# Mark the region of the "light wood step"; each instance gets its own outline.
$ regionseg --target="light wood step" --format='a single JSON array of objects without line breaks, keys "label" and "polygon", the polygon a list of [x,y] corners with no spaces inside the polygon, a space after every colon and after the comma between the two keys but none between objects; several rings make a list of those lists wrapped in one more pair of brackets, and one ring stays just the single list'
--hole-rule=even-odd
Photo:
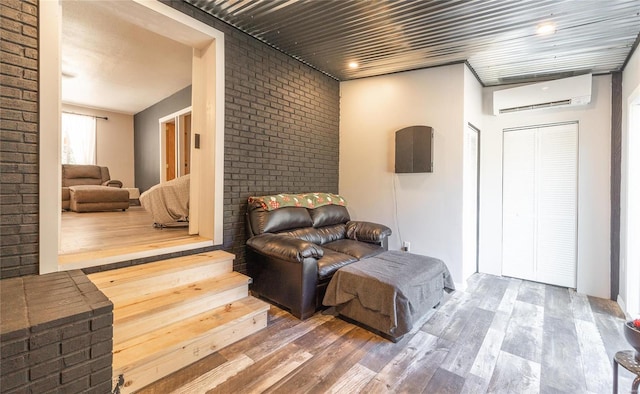
[{"label": "light wood step", "polygon": [[269,305],[248,295],[249,277],[233,271],[233,255],[223,251],[216,251],[181,257],[89,275],[89,279],[114,303],[113,379],[119,393],[131,393],[224,347],[266,327]]},{"label": "light wood step", "polygon": [[196,282],[177,288],[172,288],[157,292],[149,296],[140,296],[124,299],[114,304],[114,345],[148,332],[190,317],[194,316],[247,297],[250,278],[238,272],[229,272],[216,277]]},{"label": "light wood step", "polygon": [[233,271],[233,255],[222,251],[216,251],[195,255],[182,257],[108,271],[88,275],[90,280],[115,304],[125,299],[152,294],[167,288],[173,288],[192,283],[202,279],[212,277]]},{"label": "light wood step", "polygon": [[229,304],[131,339],[114,346],[113,365],[114,384],[121,374],[125,384],[120,389],[121,394],[133,392],[218,350],[266,327],[269,304],[252,297],[247,297]]},{"label": "light wood step", "polygon": [[234,255],[220,250],[184,256],[138,265],[121,268],[114,270],[100,272],[88,275],[96,285],[111,286],[121,281],[134,280],[138,278],[146,277],[158,272],[178,272],[189,266],[196,266],[213,261],[233,261]]}]

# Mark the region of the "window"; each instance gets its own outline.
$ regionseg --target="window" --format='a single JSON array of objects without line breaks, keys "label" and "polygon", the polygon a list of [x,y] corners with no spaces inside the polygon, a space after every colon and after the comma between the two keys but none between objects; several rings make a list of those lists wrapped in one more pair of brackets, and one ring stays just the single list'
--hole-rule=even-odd
[{"label": "window", "polygon": [[92,116],[81,115],[66,113],[62,113],[61,122],[61,141],[62,153],[61,158],[62,164],[96,164],[96,119]]}]

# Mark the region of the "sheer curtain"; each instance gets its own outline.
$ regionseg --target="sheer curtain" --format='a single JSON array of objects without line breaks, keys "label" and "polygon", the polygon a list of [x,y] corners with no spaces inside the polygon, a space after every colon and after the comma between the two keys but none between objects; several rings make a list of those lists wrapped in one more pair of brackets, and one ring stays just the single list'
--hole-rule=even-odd
[{"label": "sheer curtain", "polygon": [[95,117],[75,114],[62,113],[62,133],[61,138],[62,156],[62,164],[96,164],[96,121]]}]

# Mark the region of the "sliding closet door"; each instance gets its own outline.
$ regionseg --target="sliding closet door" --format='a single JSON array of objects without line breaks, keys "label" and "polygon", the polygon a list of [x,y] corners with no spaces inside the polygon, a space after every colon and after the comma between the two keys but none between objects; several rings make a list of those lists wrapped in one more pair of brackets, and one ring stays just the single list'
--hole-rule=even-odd
[{"label": "sliding closet door", "polygon": [[578,131],[576,123],[530,129],[506,131],[504,137],[503,239],[503,275],[515,277],[568,287],[576,288],[577,236],[577,143]]}]

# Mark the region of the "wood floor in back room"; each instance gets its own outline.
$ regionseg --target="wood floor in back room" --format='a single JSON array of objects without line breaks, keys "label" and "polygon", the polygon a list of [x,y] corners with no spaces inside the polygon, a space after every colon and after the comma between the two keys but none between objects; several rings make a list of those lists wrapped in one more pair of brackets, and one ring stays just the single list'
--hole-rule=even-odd
[{"label": "wood floor in back room", "polygon": [[[402,393],[609,393],[612,389],[612,357],[618,350],[629,349],[622,332],[624,317],[615,302],[586,296],[567,289],[532,282],[475,273],[465,291],[456,291],[400,341],[395,344],[333,316],[328,311],[317,313],[305,322],[276,307],[271,307],[268,327],[257,334],[238,342],[143,389],[141,393]],[[632,375],[620,367],[620,393],[630,393]]]},{"label": "wood floor in back room", "polygon": [[91,212],[81,213],[66,211],[61,213],[61,239],[60,254],[69,254],[103,250],[117,247],[121,248],[132,247],[143,244],[154,243],[170,240],[189,239],[188,227],[179,227],[164,229],[153,228],[153,217],[140,206],[131,206],[127,211],[118,210],[101,212]]}]

